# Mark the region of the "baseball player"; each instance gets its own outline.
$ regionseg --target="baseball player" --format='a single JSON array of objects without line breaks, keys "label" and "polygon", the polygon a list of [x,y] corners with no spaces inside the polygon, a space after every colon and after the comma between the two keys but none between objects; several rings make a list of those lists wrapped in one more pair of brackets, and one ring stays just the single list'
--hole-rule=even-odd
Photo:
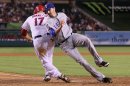
[{"label": "baseball player", "polygon": [[[53,52],[54,47],[55,43],[54,42],[50,40],[50,36],[48,34],[48,30],[46,24],[46,23],[48,19],[48,15],[43,12],[45,10],[44,6],[40,5],[36,6],[36,7],[34,11],[34,15],[31,16],[27,18],[25,22],[23,24],[21,28],[21,33],[24,38],[30,41],[33,41],[34,49],[36,54],[39,58],[45,70],[45,74],[44,81],[50,81],[51,79],[51,77],[55,77],[64,81],[68,83],[70,82],[69,78],[67,77],[63,74],[54,66],[52,62]],[[28,32],[30,29],[31,31],[32,37],[30,36]]]},{"label": "baseball player", "polygon": [[64,21],[64,24],[59,32],[59,33],[56,34],[55,31],[57,31],[57,28],[56,30],[55,25],[56,25],[58,24],[53,25],[54,27],[50,26],[52,28],[54,28],[54,32],[53,35],[54,33],[53,37],[55,42],[60,45],[61,49],[67,54],[71,57],[78,63],[84,67],[86,71],[87,71],[94,77],[99,81],[105,83],[111,83],[112,81],[112,79],[108,77],[107,77],[101,73],[99,72],[93,67],[83,58],[79,52],[76,47],[81,45],[87,47],[90,52],[94,58],[95,61],[98,66],[101,67],[103,66],[106,67],[110,64],[109,63],[104,61],[99,55],[96,50],[94,46],[89,38],[83,35],[75,33],[72,33],[72,28],[68,26],[67,22],[67,18],[66,14],[65,14],[62,12],[58,13],[55,11],[55,7],[53,3],[49,2],[44,6],[46,7],[46,11],[50,17],[50,19],[48,19],[48,22],[55,22],[51,20],[54,18],[58,18],[60,22],[61,21]]}]

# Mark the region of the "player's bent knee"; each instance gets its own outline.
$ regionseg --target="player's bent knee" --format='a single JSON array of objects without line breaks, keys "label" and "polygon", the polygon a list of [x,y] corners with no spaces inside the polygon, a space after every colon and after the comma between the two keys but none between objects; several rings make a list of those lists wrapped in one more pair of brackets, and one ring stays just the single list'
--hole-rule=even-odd
[{"label": "player's bent knee", "polygon": [[79,59],[75,61],[81,65],[85,64],[84,63],[84,61],[85,60]]}]

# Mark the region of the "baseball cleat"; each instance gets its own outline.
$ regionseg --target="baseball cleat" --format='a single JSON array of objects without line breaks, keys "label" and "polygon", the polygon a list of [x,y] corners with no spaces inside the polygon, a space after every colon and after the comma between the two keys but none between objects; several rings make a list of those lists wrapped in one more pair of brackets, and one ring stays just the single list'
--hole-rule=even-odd
[{"label": "baseball cleat", "polygon": [[70,83],[70,79],[66,76],[64,74],[60,74],[62,75],[57,78],[60,79],[65,82],[68,83]]},{"label": "baseball cleat", "polygon": [[100,82],[107,83],[112,83],[112,79],[108,77],[107,77],[103,78],[104,79]]},{"label": "baseball cleat", "polygon": [[51,76],[47,75],[46,74],[43,80],[47,82],[51,80]]},{"label": "baseball cleat", "polygon": [[102,63],[97,63],[96,61],[96,64],[100,67],[108,67],[109,63],[104,61],[100,62]]}]

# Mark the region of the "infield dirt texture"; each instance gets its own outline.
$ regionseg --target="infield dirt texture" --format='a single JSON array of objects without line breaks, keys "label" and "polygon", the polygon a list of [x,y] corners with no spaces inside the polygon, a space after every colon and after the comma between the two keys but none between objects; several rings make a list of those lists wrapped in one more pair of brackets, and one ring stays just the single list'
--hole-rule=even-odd
[{"label": "infield dirt texture", "polygon": [[42,81],[42,77],[40,77],[25,75],[14,74],[6,73],[0,73],[0,86],[130,86],[130,77],[112,77],[113,79],[113,83],[109,84],[106,84],[98,82],[98,81],[91,77],[85,77],[81,76],[83,77],[75,76],[70,76],[71,80],[71,83],[66,83],[60,80],[54,79],[53,78],[50,82],[46,82]]},{"label": "infield dirt texture", "polygon": [[[123,70],[125,76],[116,76],[112,75],[113,83],[109,84],[106,84],[98,82],[96,79],[90,76],[81,76],[69,75],[70,79],[71,79],[71,83],[66,83],[60,80],[58,80],[54,78],[49,82],[44,82],[42,78],[44,77],[37,75],[39,76],[35,75],[22,74],[10,73],[0,72],[0,86],[130,86],[130,78],[129,74],[126,75],[125,75],[125,71],[127,71],[127,70]],[[0,53],[0,57],[9,56],[18,56],[19,59],[19,56],[33,56],[36,54],[32,53],[18,53],[20,52],[14,53],[2,53],[4,52]],[[103,53],[105,52],[100,52],[100,55],[105,55],[120,56],[124,56],[128,57],[130,56],[130,52],[128,51],[124,52],[111,52]],[[57,52],[53,54],[56,56],[61,56],[65,55],[61,52]],[[81,55],[91,55],[88,53],[80,52],[83,54]],[[118,64],[121,65],[125,65],[125,63],[123,64]],[[120,68],[117,65],[118,69]],[[111,74],[110,72],[109,76]],[[111,58],[113,58],[112,56]],[[126,64],[128,64],[127,62]],[[129,68],[128,71],[129,70],[130,70]],[[112,69],[111,71],[113,71]],[[128,77],[126,76],[128,75]]]}]

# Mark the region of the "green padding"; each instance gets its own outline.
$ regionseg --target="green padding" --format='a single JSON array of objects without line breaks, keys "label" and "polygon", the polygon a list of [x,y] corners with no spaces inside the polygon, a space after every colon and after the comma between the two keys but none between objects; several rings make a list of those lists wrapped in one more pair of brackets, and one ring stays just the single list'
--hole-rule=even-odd
[{"label": "green padding", "polygon": [[8,23],[7,26],[8,29],[20,29],[21,24],[19,23]]},{"label": "green padding", "polygon": [[101,3],[97,3],[110,14],[111,14],[111,11],[103,4],[105,3],[99,2]]},{"label": "green padding", "polygon": [[86,2],[84,4],[86,5],[97,14],[99,14],[99,13],[90,3]]},{"label": "green padding", "polygon": [[105,13],[101,8],[96,2],[91,2],[92,5],[97,9],[98,9],[98,10],[101,14],[105,15]]}]

